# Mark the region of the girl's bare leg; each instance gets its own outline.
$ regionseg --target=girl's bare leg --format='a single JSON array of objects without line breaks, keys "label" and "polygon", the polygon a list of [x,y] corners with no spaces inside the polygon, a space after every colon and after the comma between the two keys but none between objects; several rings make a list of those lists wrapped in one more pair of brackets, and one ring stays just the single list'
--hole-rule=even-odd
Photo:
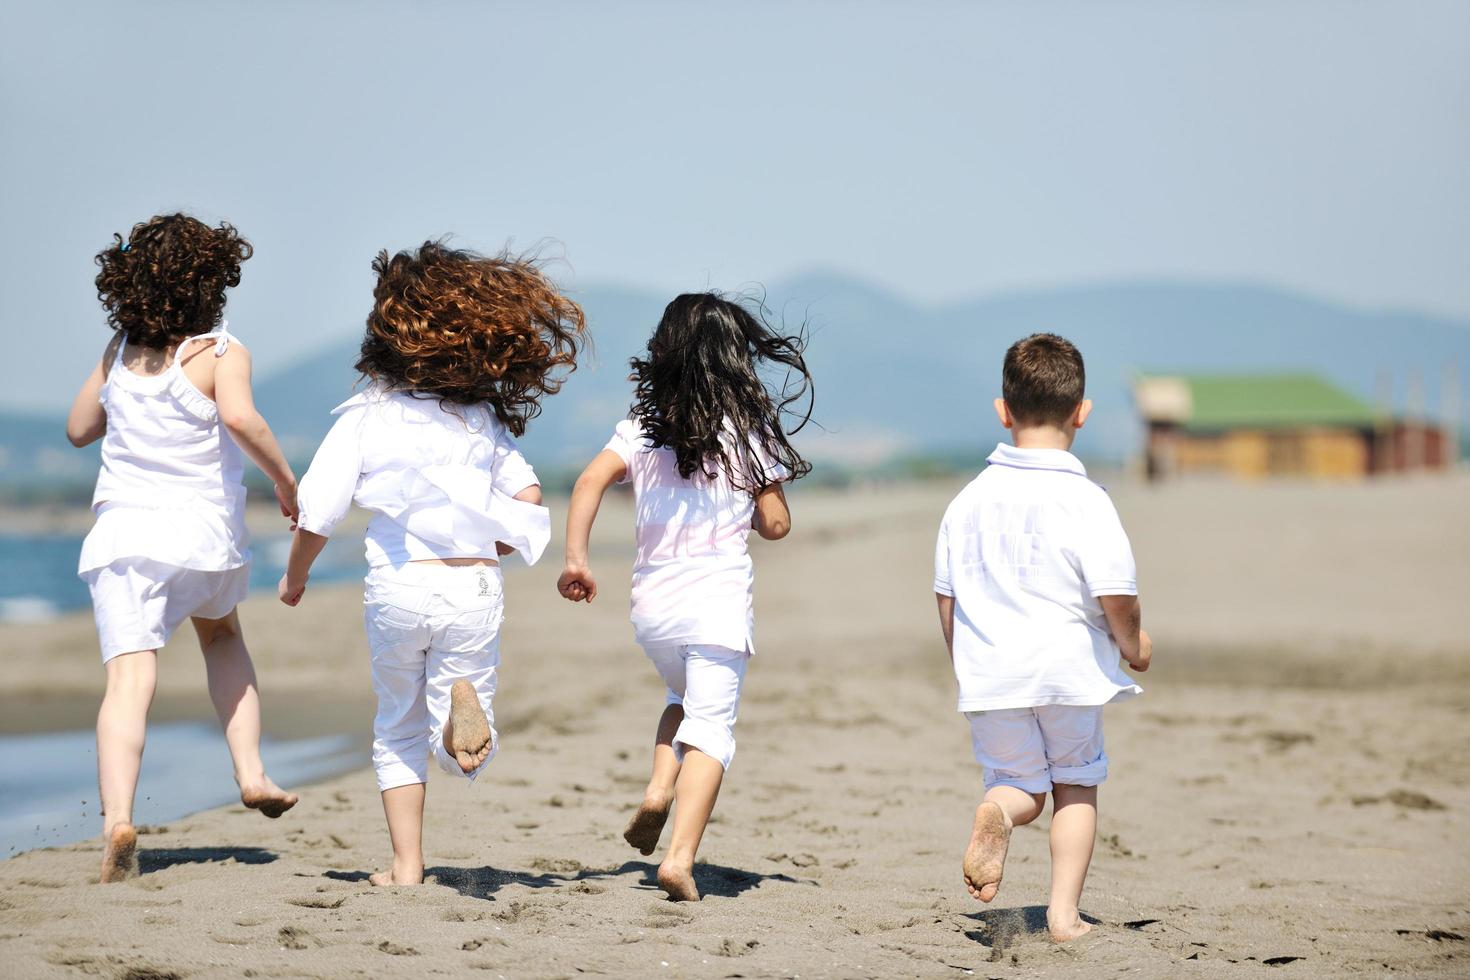
[{"label": "girl's bare leg", "polygon": [[204,655],[210,693],[233,759],[236,779],[244,805],[272,818],[278,817],[297,803],[299,796],[280,789],[267,776],[260,754],[260,705],[253,665],[243,639],[237,613],[233,610],[227,617],[214,620],[195,618],[193,622]]},{"label": "girl's bare leg", "polygon": [[147,716],[156,686],[156,651],[150,650],[119,655],[106,662],[107,683],[104,698],[98,714],[97,733],[99,786],[104,822],[104,849],[100,877],[102,883],[120,881],[137,875],[136,832],[133,826],[133,806],[145,742]]},{"label": "girl's bare leg", "polygon": [[716,801],[725,770],[719,761],[692,747],[688,747],[675,784],[675,814],[669,850],[657,873],[658,883],[674,901],[698,901],[700,897],[692,874],[696,853]]},{"label": "girl's bare leg", "polygon": [[996,896],[1002,879],[1010,834],[1013,828],[1033,822],[1044,810],[1046,794],[1032,794],[1013,786],[997,785],[987,791],[983,801],[977,808],[972,829],[972,836],[963,859],[962,868],[967,889],[973,897],[988,903]]},{"label": "girl's bare leg", "polygon": [[1077,938],[1090,931],[1091,926],[1080,919],[1079,906],[1080,898],[1093,851],[1097,824],[1097,786],[1058,785],[1053,788],[1054,806],[1050,834],[1050,846],[1052,862],[1051,893],[1047,914],[1048,929],[1054,942],[1064,942]]},{"label": "girl's bare leg", "polygon": [[673,739],[684,717],[682,705],[672,704],[666,707],[660,718],[656,732],[652,772],[642,804],[631,819],[624,833],[625,841],[645,855],[653,854],[675,797],[675,787],[680,771],[680,764],[673,750]]},{"label": "girl's bare leg", "polygon": [[369,881],[378,886],[422,884],[424,873],[422,846],[422,828],[426,786],[422,783],[413,783],[382,791],[381,795],[393,850],[392,870],[371,875]]}]

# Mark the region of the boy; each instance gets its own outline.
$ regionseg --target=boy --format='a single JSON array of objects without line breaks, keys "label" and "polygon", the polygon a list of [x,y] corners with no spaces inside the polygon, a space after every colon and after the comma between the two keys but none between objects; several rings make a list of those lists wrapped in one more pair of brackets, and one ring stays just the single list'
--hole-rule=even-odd
[{"label": "boy", "polygon": [[935,582],[940,622],[959,685],[959,708],[970,721],[975,758],[984,768],[985,795],[977,810],[962,870],[971,895],[989,903],[999,889],[1011,830],[1034,820],[1043,812],[1048,791],[1053,795],[1051,892],[1046,921],[1053,941],[1066,942],[1090,931],[1077,910],[1095,839],[1097,787],[1108,775],[1101,725],[1101,705],[1142,692],[1120,668],[1119,655],[1139,673],[1148,669],[1152,642],[1142,629],[1134,563],[1127,537],[1106,492],[1086,478],[1084,466],[1068,451],[1093,406],[1084,396],[1084,364],[1077,347],[1057,335],[1042,333],[1018,341],[1006,352],[1002,396],[993,403],[1002,424],[1012,432],[1014,447],[998,444],[985,469],[949,505],[937,539]]}]

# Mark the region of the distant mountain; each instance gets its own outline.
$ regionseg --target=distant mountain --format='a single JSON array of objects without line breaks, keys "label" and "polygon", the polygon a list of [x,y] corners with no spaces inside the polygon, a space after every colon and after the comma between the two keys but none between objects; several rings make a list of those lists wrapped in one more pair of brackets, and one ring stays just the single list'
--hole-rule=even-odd
[{"label": "distant mountain", "polygon": [[[1069,336],[1083,350],[1096,411],[1077,448],[1091,459],[1121,460],[1138,451],[1142,434],[1131,405],[1128,382],[1135,371],[1314,371],[1371,401],[1384,371],[1394,378],[1401,408],[1409,371],[1422,374],[1428,406],[1436,406],[1442,364],[1470,370],[1470,321],[1435,318],[1408,312],[1356,310],[1288,291],[1251,284],[1143,281],[1012,292],[949,305],[920,306],[856,279],[814,274],[773,287],[767,301],[778,320],[810,330],[809,362],[816,380],[816,423],[802,438],[801,447],[815,458],[862,466],[910,455],[944,454],[977,460],[1003,435],[989,405],[1000,390],[1000,361],[1010,341],[1043,329]],[[577,295],[587,312],[595,350],[531,426],[523,445],[534,464],[554,468],[574,466],[595,454],[629,406],[628,359],[643,347],[669,296],[622,288],[588,288]],[[257,400],[293,458],[305,459],[330,424],[329,410],[351,393],[358,336],[351,334],[257,384]],[[58,455],[81,458],[64,445],[59,421],[30,420],[17,428],[5,417],[0,474],[7,482],[42,456],[53,466]],[[1462,428],[1470,432],[1470,402],[1462,400]]]}]

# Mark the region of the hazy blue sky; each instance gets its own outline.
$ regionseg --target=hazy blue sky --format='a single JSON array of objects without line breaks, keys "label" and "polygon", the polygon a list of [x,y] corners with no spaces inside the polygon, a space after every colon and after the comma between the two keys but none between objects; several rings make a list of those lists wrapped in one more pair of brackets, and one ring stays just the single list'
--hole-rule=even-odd
[{"label": "hazy blue sky", "polygon": [[359,325],[367,307],[372,254],[449,232],[476,248],[556,238],[569,261],[559,274],[574,285],[617,282],[668,290],[774,281],[816,268],[860,275],[919,301],[941,302],[999,289],[1122,277],[1176,276],[1261,279],[1359,305],[1405,307],[1470,318],[1470,4],[1423,2],[889,3],[131,3],[112,1],[0,5],[0,322],[12,343],[0,405],[62,406],[106,339],[92,288],[92,255],[116,232],[160,210],[181,208],[234,222],[258,246],[229,312],[266,370]]}]

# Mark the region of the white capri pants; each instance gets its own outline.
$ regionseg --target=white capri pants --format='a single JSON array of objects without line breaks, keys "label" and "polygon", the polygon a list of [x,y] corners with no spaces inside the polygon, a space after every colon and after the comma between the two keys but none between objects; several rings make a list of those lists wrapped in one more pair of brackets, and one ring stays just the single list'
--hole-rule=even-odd
[{"label": "white capri pants", "polygon": [[[443,771],[474,780],[500,748],[492,708],[499,662],[499,632],[503,617],[503,581],[499,566],[450,566],[421,562],[372,568],[366,580],[365,623],[378,709],[374,724],[373,762],[380,790],[428,781],[428,757],[432,753]],[[443,746],[443,729],[450,710],[450,688],[461,679],[472,682],[490,725],[492,748],[483,765],[466,774]]]},{"label": "white capri pants", "polygon": [[975,759],[983,766],[985,789],[1000,785],[1013,786],[1031,794],[1048,793],[1056,785],[1097,786],[1107,778],[1108,760],[1103,747],[1102,706],[1046,705],[1026,708],[965,712],[970,724]]},{"label": "white capri pants", "polygon": [[668,687],[666,704],[683,706],[684,717],[675,735],[673,746],[677,758],[682,762],[686,748],[695,748],[718,761],[727,770],[735,753],[733,730],[736,721],[740,692],[749,659],[748,652],[717,645],[690,644],[649,649],[645,651]]}]

